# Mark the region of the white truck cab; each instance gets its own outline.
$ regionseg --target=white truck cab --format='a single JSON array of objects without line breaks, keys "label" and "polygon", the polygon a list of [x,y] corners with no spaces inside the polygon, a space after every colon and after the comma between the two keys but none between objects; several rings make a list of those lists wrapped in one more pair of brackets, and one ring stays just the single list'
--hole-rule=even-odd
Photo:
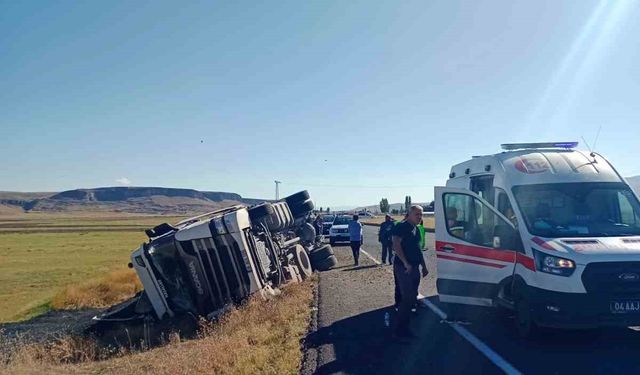
[{"label": "white truck cab", "polygon": [[578,142],[504,144],[502,153],[476,157],[452,167],[446,187],[435,187],[436,248],[438,276],[437,285],[440,301],[445,309],[454,312],[463,305],[498,307],[515,310],[517,329],[523,337],[534,333],[537,327],[588,328],[607,325],[622,326],[640,325],[640,204],[636,195],[611,164],[602,155],[575,150]]}]

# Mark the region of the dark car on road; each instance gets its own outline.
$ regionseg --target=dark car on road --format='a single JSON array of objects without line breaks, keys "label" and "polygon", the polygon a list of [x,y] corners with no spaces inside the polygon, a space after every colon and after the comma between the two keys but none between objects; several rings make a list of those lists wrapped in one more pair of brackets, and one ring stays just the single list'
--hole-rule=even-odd
[{"label": "dark car on road", "polygon": [[322,234],[324,235],[328,235],[331,227],[332,226],[335,219],[335,215],[324,215],[322,221]]}]

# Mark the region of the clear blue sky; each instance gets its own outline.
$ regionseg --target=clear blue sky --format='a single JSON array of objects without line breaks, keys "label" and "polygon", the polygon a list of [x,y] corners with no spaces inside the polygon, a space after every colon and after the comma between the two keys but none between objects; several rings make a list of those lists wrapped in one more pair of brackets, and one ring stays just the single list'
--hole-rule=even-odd
[{"label": "clear blue sky", "polygon": [[307,187],[321,206],[376,204],[383,196],[400,203],[408,193],[416,202],[432,199],[433,185],[444,183],[451,165],[477,154],[495,153],[503,142],[594,139],[599,126],[603,126],[597,147],[627,176],[639,174],[638,145],[640,138],[640,21],[640,1],[404,1],[294,1],[248,2],[106,1],[0,1],[0,190],[53,191],[83,187],[114,186],[128,181],[135,186],[165,186],[237,192],[248,197],[273,197],[274,179],[283,181],[281,188],[285,195]]}]

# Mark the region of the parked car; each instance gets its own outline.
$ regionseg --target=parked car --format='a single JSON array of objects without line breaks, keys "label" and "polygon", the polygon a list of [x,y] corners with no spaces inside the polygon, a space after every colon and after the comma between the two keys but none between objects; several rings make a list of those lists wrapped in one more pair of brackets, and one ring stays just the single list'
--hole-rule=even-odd
[{"label": "parked car", "polygon": [[345,216],[337,216],[334,221],[329,233],[330,239],[330,244],[333,245],[340,242],[349,242],[350,238],[348,226],[349,223],[353,217],[344,215]]},{"label": "parked car", "polygon": [[335,215],[327,215],[323,216],[323,227],[322,234],[324,235],[328,235],[329,233],[329,231],[336,217]]},{"label": "parked car", "polygon": [[274,294],[274,288],[288,282],[298,282],[310,276],[313,269],[325,270],[335,266],[337,262],[330,246],[317,243],[316,230],[307,220],[314,207],[307,191],[302,191],[277,202],[267,202],[250,207],[238,205],[197,216],[172,225],[162,224],[146,231],[149,240],[132,253],[130,267],[134,268],[144,288],[135,298],[115,306],[97,316],[88,331],[103,343],[143,343],[147,345],[157,343],[168,331],[179,330],[185,336],[195,332],[199,317],[214,319],[235,304],[240,303],[253,294],[259,294],[265,297]]}]

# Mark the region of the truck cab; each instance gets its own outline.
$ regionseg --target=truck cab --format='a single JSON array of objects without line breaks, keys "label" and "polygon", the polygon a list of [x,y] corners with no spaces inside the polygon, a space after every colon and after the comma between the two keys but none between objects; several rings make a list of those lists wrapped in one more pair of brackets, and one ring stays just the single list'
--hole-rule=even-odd
[{"label": "truck cab", "polygon": [[556,142],[525,144],[504,144],[502,153],[476,157],[452,167],[445,187],[435,187],[436,247],[438,275],[437,286],[441,305],[453,315],[465,304],[514,310],[517,331],[524,337],[536,333],[538,327],[589,328],[608,325],[619,326],[640,325],[640,204],[637,196],[611,164],[599,154],[576,150],[577,142]]}]

